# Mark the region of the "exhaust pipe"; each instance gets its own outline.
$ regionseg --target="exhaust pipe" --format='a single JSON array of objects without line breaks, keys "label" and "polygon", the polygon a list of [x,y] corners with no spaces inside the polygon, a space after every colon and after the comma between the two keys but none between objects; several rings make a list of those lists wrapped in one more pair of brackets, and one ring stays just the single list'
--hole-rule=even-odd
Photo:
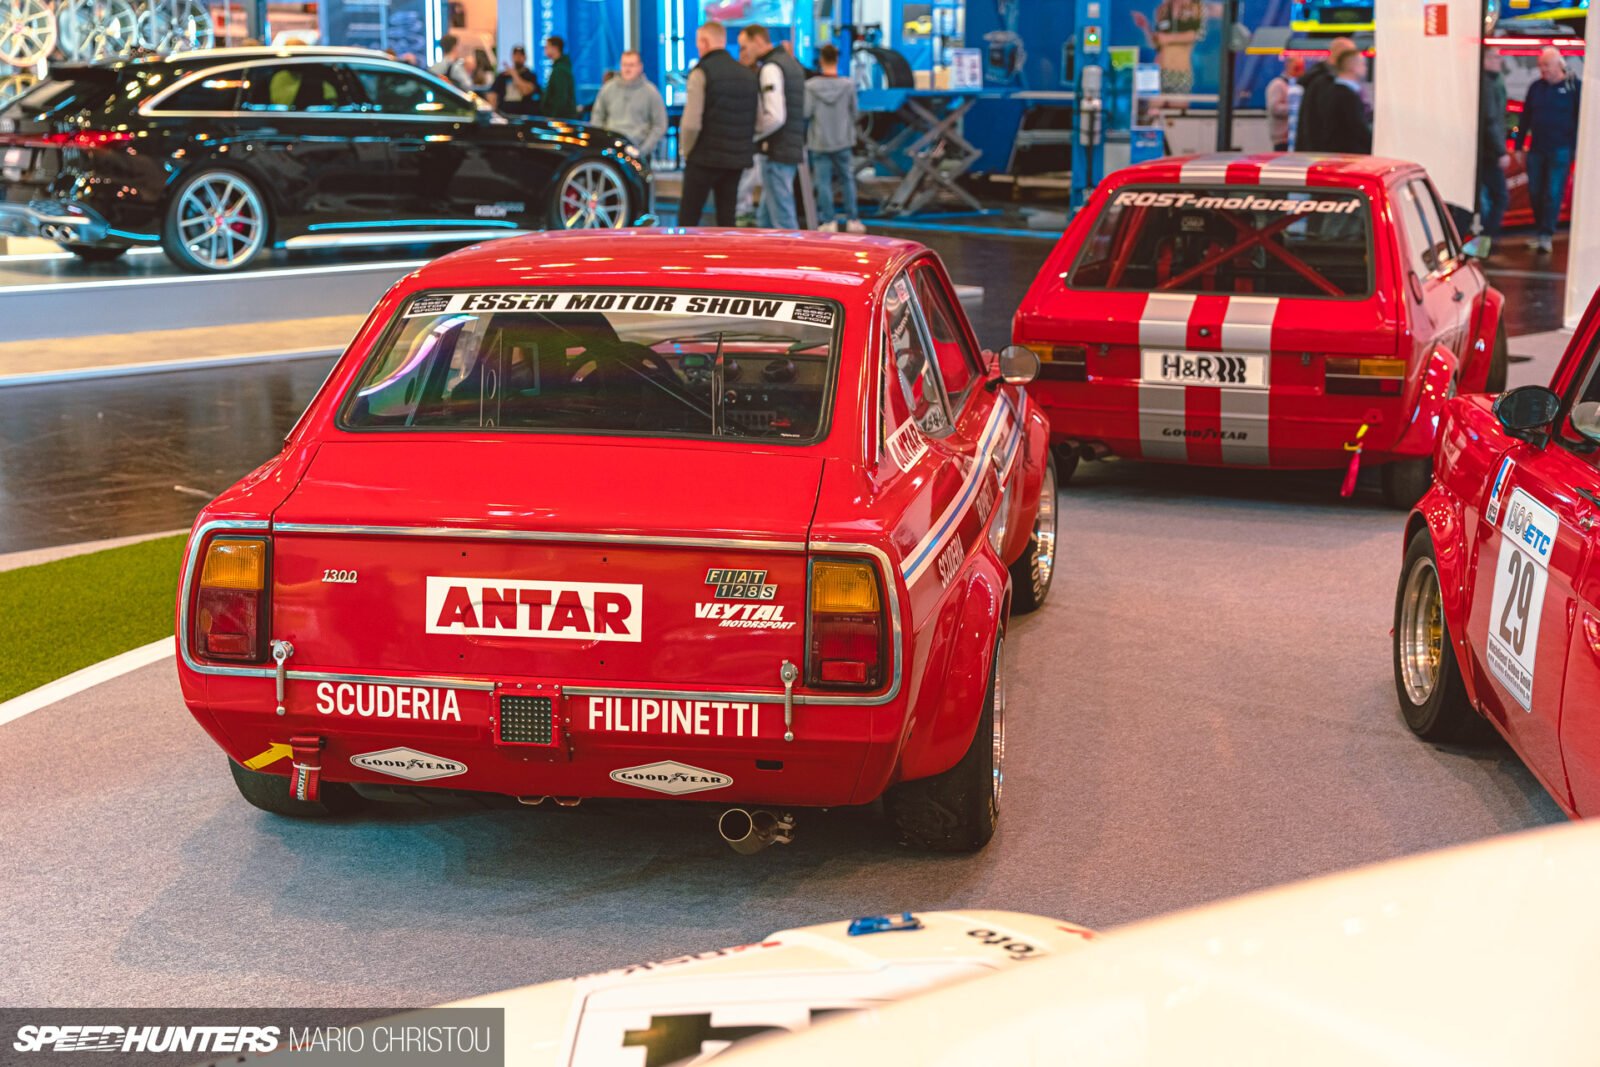
[{"label": "exhaust pipe", "polygon": [[786,813],[782,815],[763,809],[748,810],[740,808],[729,808],[718,819],[718,833],[735,851],[743,855],[753,855],[773,844],[791,844],[795,824],[793,816]]},{"label": "exhaust pipe", "polygon": [[526,796],[519,796],[516,798],[519,804],[527,806],[538,806],[549,798],[543,795],[530,795]]},{"label": "exhaust pipe", "polygon": [[1104,459],[1109,453],[1109,448],[1102,442],[1090,442],[1083,444],[1080,448],[1080,457],[1086,461],[1098,461]]}]

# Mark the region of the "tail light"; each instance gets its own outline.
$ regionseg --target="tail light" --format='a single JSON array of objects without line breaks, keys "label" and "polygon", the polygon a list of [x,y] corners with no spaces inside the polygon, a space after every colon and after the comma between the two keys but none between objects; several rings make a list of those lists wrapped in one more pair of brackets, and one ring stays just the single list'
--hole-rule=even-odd
[{"label": "tail light", "polygon": [[1082,346],[1066,346],[1043,343],[1031,343],[1024,346],[1035,353],[1041,361],[1039,378],[1043,380],[1070,381],[1087,381],[1086,349]]},{"label": "tail light", "polygon": [[1401,395],[1407,364],[1403,358],[1363,358],[1327,357],[1325,367],[1326,392],[1330,394],[1385,395]]},{"label": "tail light", "polygon": [[219,537],[209,543],[204,554],[195,605],[193,643],[196,653],[211,659],[256,662],[265,661],[265,620],[268,543],[262,538]]},{"label": "tail light", "polygon": [[91,149],[105,148],[132,141],[135,136],[130,132],[81,129],[69,133],[27,134],[0,135],[0,143],[29,147]]},{"label": "tail light", "polygon": [[810,566],[807,684],[813,687],[839,689],[875,689],[883,684],[885,675],[886,631],[883,600],[876,569],[866,561],[814,560]]}]

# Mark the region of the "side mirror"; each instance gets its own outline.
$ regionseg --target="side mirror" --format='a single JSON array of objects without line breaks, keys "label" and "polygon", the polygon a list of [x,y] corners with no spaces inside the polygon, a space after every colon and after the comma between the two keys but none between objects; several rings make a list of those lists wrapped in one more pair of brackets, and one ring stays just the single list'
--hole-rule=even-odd
[{"label": "side mirror", "polygon": [[1010,345],[1000,351],[998,358],[998,367],[1001,379],[1008,384],[1019,385],[1026,385],[1037,378],[1041,367],[1039,356],[1030,349],[1016,345]]},{"label": "side mirror", "polygon": [[1571,427],[1578,433],[1588,440],[1600,443],[1600,402],[1589,401],[1575,404],[1570,415]]},{"label": "side mirror", "polygon": [[1469,258],[1477,260],[1484,260],[1489,256],[1491,248],[1491,242],[1488,237],[1480,235],[1467,240],[1462,247],[1463,253]]},{"label": "side mirror", "polygon": [[1560,399],[1555,393],[1543,386],[1531,385],[1517,388],[1504,393],[1494,402],[1493,411],[1505,430],[1510,436],[1542,446],[1548,435],[1548,428],[1555,419],[1560,407]]}]

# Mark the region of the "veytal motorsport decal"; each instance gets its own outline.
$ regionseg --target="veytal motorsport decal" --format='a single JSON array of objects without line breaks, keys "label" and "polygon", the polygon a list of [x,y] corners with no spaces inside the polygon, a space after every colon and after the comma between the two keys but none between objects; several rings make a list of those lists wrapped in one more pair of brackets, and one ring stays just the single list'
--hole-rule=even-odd
[{"label": "veytal motorsport decal", "polygon": [[711,601],[695,603],[695,615],[697,619],[714,620],[720,628],[748,629],[793,630],[798,624],[797,620],[785,620],[783,605],[725,603]]},{"label": "veytal motorsport decal", "polygon": [[546,291],[498,291],[434,294],[414,298],[405,311],[405,318],[467,312],[624,312],[682,316],[738,318],[801,323],[832,328],[835,311],[827,304],[755,295],[725,295],[685,292],[636,291],[632,292]]},{"label": "veytal motorsport decal", "polygon": [[[762,704],[716,700],[690,700],[589,696],[588,729],[595,732],[643,733],[667,736],[687,736],[752,738],[759,737],[763,708]],[[773,722],[773,737],[782,732],[779,711],[774,706],[770,710]]]},{"label": "veytal motorsport decal", "polygon": [[530,581],[441,576],[426,577],[426,633],[562,639],[640,643],[642,631],[642,585]]},{"label": "veytal motorsport decal", "polygon": [[1551,554],[1559,536],[1560,521],[1554,512],[1520,488],[1513,490],[1503,512],[1501,530],[1502,535],[1491,601],[1487,638],[1487,664],[1491,673],[1526,711],[1531,712],[1540,625]]},{"label": "veytal motorsport decal", "polygon": [[316,690],[316,708],[322,715],[386,719],[442,721],[461,722],[457,690],[404,685],[320,682]]},{"label": "veytal motorsport decal", "polygon": [[733,784],[733,779],[724,774],[671,761],[663,761],[649,764],[615,770],[610,773],[610,778],[619,783],[671,795],[681,795],[723,788]]},{"label": "veytal motorsport decal", "polygon": [[352,765],[386,775],[411,781],[423,781],[460,775],[467,771],[467,766],[457,761],[402,747],[350,756],[349,761]]}]

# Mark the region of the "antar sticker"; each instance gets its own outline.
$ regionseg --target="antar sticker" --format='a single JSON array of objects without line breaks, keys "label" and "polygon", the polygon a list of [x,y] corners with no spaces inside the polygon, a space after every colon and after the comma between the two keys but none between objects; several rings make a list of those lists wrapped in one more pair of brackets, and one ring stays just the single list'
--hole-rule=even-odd
[{"label": "antar sticker", "polygon": [[642,585],[531,581],[429,576],[426,583],[426,632],[432,634],[462,634],[578,640],[640,643],[642,631]]},{"label": "antar sticker", "polygon": [[758,737],[762,706],[758,704],[717,700],[675,700],[594,696],[589,698],[588,728],[592,731],[692,736],[737,737]]}]

